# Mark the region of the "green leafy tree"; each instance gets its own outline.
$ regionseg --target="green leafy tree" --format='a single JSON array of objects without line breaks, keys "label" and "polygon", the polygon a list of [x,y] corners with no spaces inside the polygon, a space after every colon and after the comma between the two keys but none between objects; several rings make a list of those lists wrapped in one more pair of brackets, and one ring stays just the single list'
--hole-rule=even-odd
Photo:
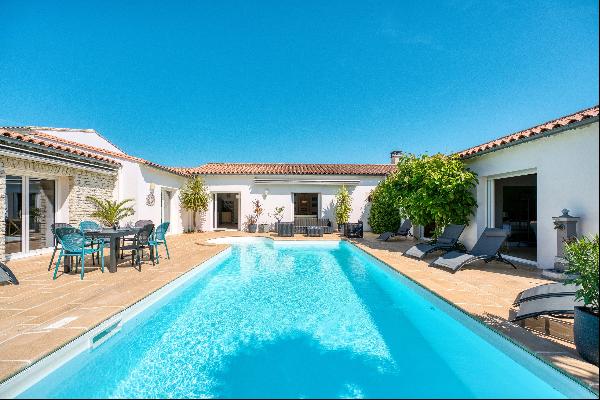
[{"label": "green leafy tree", "polygon": [[117,225],[119,221],[135,213],[133,206],[129,206],[126,204],[133,202],[133,199],[126,199],[119,202],[105,199],[101,199],[94,196],[88,196],[87,200],[94,204],[96,211],[90,215],[106,226],[113,226]]},{"label": "green leafy tree", "polygon": [[196,176],[187,180],[184,186],[181,188],[179,197],[181,208],[192,213],[194,231],[196,228],[196,213],[205,212],[208,210],[209,202],[209,194],[202,177]]},{"label": "green leafy tree", "polygon": [[393,174],[380,182],[375,189],[371,192],[370,197],[371,206],[368,219],[369,224],[375,233],[390,232],[395,232],[398,228],[401,222],[401,215],[397,204],[399,195],[396,185],[397,176]]},{"label": "green leafy tree", "polygon": [[576,296],[578,300],[582,299],[587,307],[597,314],[599,309],[599,235],[590,238],[585,236],[572,242],[565,244],[564,253],[568,266],[567,274],[576,276],[568,282],[573,283],[581,286],[581,289],[577,291]]},{"label": "green leafy tree", "polygon": [[351,211],[351,198],[349,193],[346,187],[343,184],[336,195],[335,213],[336,219],[337,224],[344,224],[348,222]]},{"label": "green leafy tree", "polygon": [[477,175],[465,167],[461,159],[457,156],[447,156],[442,154],[417,156],[408,154],[400,157],[396,172],[380,183],[373,192],[369,222],[375,232],[394,231],[398,228],[401,218],[410,218],[413,224],[425,226],[431,224],[435,224],[435,231],[434,236],[439,236],[444,227],[451,223],[458,224],[466,224],[474,213],[477,204],[474,196],[474,190],[477,183]]},{"label": "green leafy tree", "polygon": [[440,235],[444,227],[450,224],[467,224],[477,205],[474,195],[474,191],[477,184],[477,175],[466,167],[461,159],[455,155],[448,156],[443,154],[415,156],[410,154],[401,156],[398,165],[398,172],[396,176],[396,188],[399,192],[397,205],[404,216],[410,218],[413,224],[424,226],[430,224],[435,224],[435,237]]}]

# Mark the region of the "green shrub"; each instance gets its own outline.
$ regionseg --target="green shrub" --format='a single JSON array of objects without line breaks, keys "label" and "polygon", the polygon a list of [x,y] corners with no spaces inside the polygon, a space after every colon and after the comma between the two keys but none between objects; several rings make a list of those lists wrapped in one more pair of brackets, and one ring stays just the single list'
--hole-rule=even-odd
[{"label": "green shrub", "polygon": [[582,286],[577,292],[575,297],[579,300],[583,300],[587,307],[598,313],[599,305],[599,236],[595,235],[593,238],[583,237],[572,242],[565,244],[564,252],[565,258],[568,263],[568,270],[565,272],[576,276],[568,282]]},{"label": "green shrub", "polygon": [[389,175],[386,179],[382,180],[372,192],[370,196],[371,205],[368,221],[371,228],[374,233],[391,232],[395,232],[398,228],[401,222],[401,215],[397,204],[399,195],[395,182],[397,178],[395,175]]}]

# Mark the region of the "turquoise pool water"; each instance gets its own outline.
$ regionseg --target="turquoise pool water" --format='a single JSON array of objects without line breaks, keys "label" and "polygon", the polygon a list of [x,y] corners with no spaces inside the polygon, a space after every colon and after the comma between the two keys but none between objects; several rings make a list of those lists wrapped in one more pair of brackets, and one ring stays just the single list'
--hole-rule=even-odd
[{"label": "turquoise pool water", "polygon": [[586,389],[393,271],[348,243],[316,244],[275,244],[265,241],[234,246],[228,257],[192,280],[175,294],[126,323],[120,332],[95,349],[85,351],[23,393],[21,397],[82,398],[113,397],[409,397],[533,397],[552,398],[593,396]]}]

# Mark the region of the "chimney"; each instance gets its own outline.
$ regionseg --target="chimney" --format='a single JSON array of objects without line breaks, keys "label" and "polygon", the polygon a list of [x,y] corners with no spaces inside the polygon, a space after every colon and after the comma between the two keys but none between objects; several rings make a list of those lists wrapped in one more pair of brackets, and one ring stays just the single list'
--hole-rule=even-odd
[{"label": "chimney", "polygon": [[396,150],[395,150],[390,153],[390,163],[394,165],[398,164],[400,158],[402,154],[402,151]]}]

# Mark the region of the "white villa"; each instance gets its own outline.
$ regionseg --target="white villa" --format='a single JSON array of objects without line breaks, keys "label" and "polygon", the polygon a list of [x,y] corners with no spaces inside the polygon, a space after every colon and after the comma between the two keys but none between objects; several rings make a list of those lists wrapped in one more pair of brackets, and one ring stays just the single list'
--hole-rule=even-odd
[{"label": "white villa", "polygon": [[[334,205],[335,194],[343,184],[352,196],[351,222],[361,220],[368,231],[369,194],[378,183],[394,170],[395,151],[389,164],[285,164],[211,163],[195,168],[177,168],[164,166],[127,154],[94,130],[35,127],[0,127],[0,205],[4,210],[4,217],[0,222],[0,259],[17,258],[51,250],[52,238],[49,228],[52,222],[77,223],[91,214],[92,208],[86,197],[90,195],[121,200],[130,198],[134,200],[136,213],[130,220],[150,219],[157,223],[170,220],[170,233],[181,233],[192,228],[191,215],[181,210],[179,204],[179,190],[190,175],[202,176],[212,197],[209,210],[198,223],[204,231],[223,229],[243,230],[247,227],[245,217],[253,212],[252,200],[260,200],[264,212],[258,224],[273,224],[275,207],[284,206],[283,221],[292,221],[295,217],[306,216],[329,219],[335,228]],[[470,248],[485,227],[505,227],[511,230],[515,241],[509,244],[510,254],[520,261],[551,269],[556,251],[556,238],[552,218],[566,208],[575,216],[580,217],[579,234],[591,234],[599,232],[598,161],[598,106],[460,152],[470,168],[478,173],[480,181],[477,191],[478,210],[475,217],[461,239]],[[417,227],[414,234],[424,236],[424,228]]]}]

